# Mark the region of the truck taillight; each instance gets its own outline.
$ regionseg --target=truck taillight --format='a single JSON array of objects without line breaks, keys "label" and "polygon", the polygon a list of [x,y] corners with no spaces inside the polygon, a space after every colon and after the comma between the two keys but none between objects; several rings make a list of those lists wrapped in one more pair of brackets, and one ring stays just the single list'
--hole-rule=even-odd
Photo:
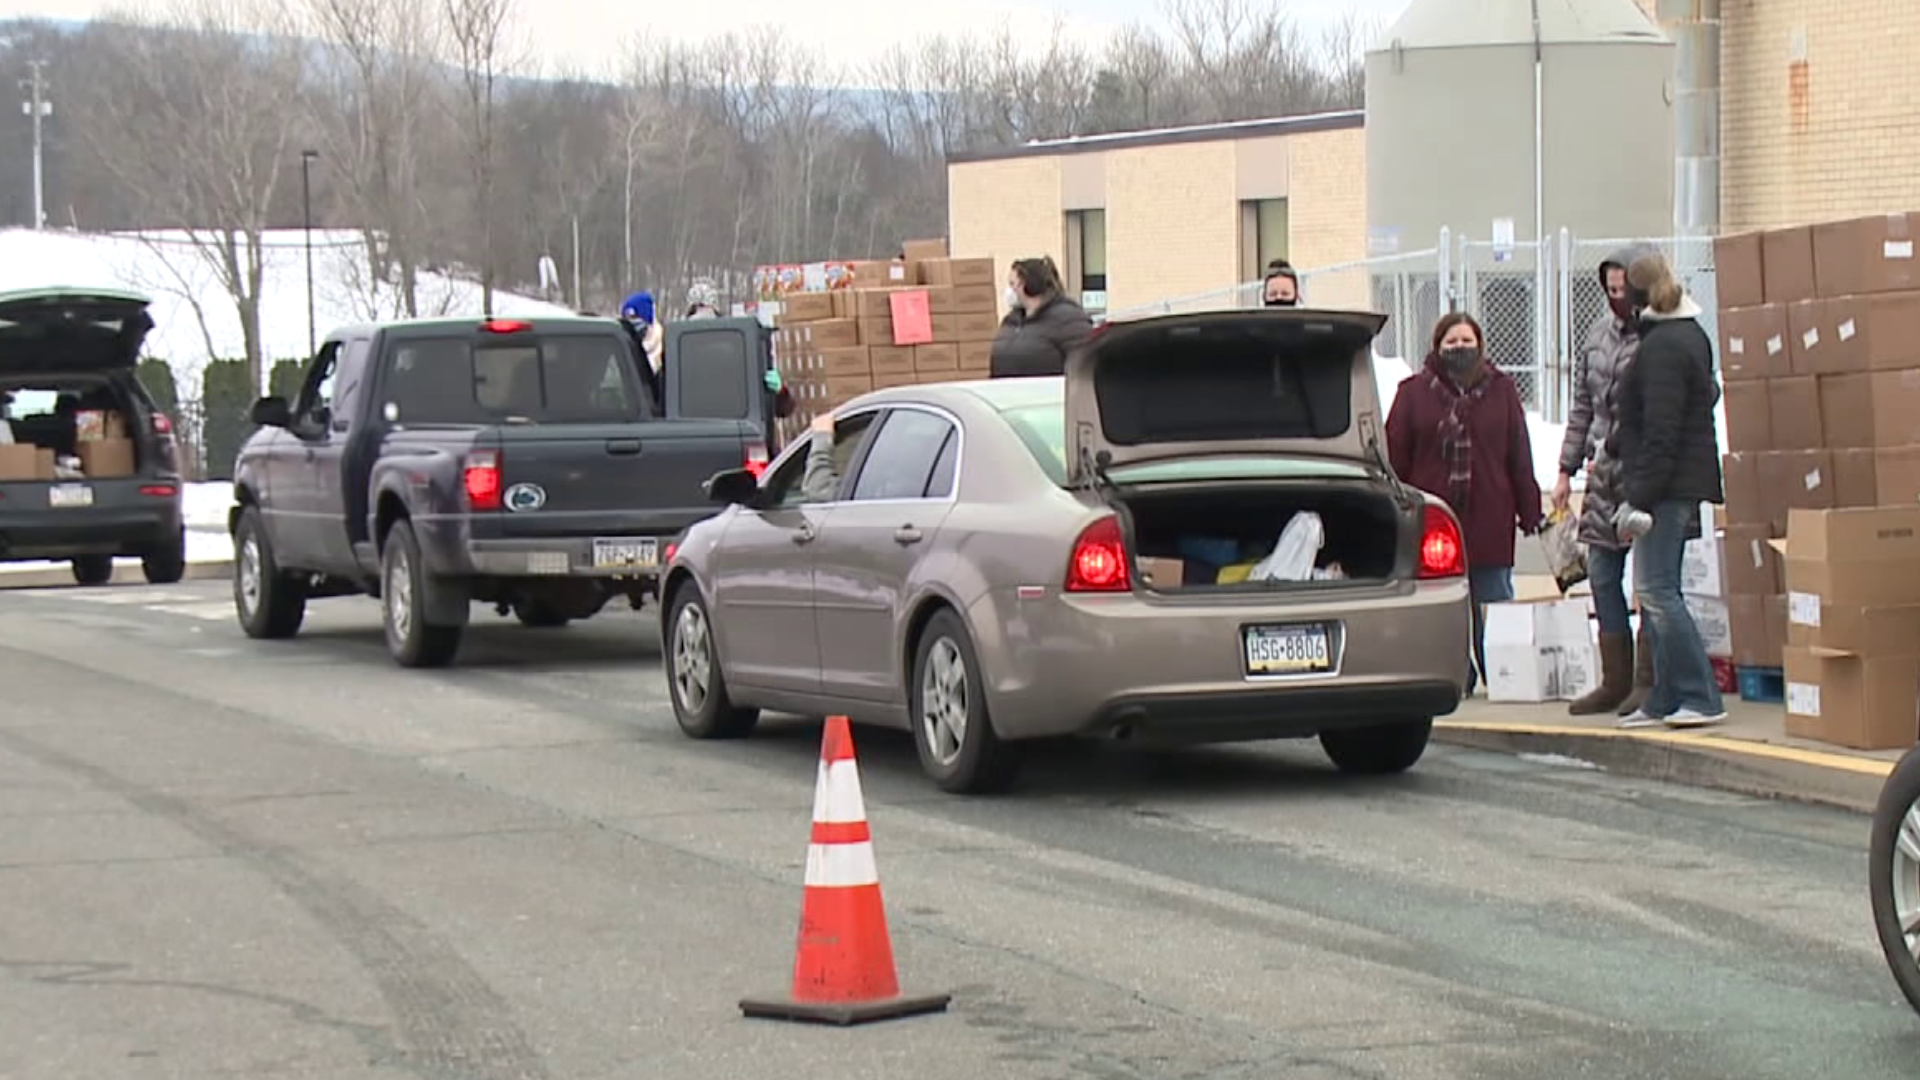
[{"label": "truck taillight", "polygon": [[1417,577],[1422,580],[1464,576],[1467,572],[1462,533],[1453,515],[1443,507],[1428,503],[1423,514],[1423,528],[1417,560]]},{"label": "truck taillight", "polygon": [[496,510],[502,507],[502,486],[499,454],[495,451],[473,451],[464,458],[463,482],[470,508],[474,510]]},{"label": "truck taillight", "polygon": [[763,476],[769,462],[768,448],[762,443],[749,443],[745,449],[743,467],[750,472],[757,478]]},{"label": "truck taillight", "polygon": [[152,415],[152,430],[156,435],[165,436],[172,436],[174,431],[171,419],[163,412],[155,411]]},{"label": "truck taillight", "polygon": [[481,325],[482,330],[490,333],[501,334],[525,332],[534,329],[530,321],[515,319],[496,319],[485,320]]},{"label": "truck taillight", "polygon": [[1088,525],[1076,539],[1069,562],[1064,589],[1068,593],[1109,592],[1130,592],[1132,584],[1124,541],[1118,519],[1108,515]]}]

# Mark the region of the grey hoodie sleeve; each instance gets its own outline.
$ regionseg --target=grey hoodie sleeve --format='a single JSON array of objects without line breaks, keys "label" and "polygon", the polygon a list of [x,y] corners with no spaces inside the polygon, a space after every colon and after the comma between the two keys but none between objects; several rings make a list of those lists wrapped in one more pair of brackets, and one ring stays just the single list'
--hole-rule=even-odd
[{"label": "grey hoodie sleeve", "polygon": [[834,500],[840,480],[834,465],[833,456],[834,439],[832,433],[813,431],[802,485],[803,496],[807,502],[823,502]]}]

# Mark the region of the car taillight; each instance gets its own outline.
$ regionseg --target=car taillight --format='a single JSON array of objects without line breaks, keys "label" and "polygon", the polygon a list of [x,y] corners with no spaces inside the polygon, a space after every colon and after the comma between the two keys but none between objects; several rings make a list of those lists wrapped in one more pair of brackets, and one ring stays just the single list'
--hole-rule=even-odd
[{"label": "car taillight", "polygon": [[491,333],[501,334],[525,332],[533,329],[532,323],[524,320],[504,319],[488,319],[481,324],[481,330]]},{"label": "car taillight", "polygon": [[170,437],[173,433],[173,426],[171,420],[165,413],[156,411],[152,415],[152,430],[157,435]]},{"label": "car taillight", "polygon": [[176,485],[166,484],[157,484],[153,485],[144,485],[139,488],[140,495],[152,497],[173,497],[179,493],[179,489]]},{"label": "car taillight", "polygon": [[1094,522],[1083,529],[1075,542],[1069,562],[1064,590],[1071,593],[1102,592],[1129,592],[1132,587],[1127,555],[1118,519],[1109,515]]},{"label": "car taillight", "polygon": [[1464,576],[1467,572],[1462,533],[1456,520],[1448,509],[1428,503],[1423,514],[1423,529],[1417,558],[1417,578],[1430,579]]},{"label": "car taillight", "polygon": [[463,481],[470,508],[474,510],[498,510],[502,504],[502,489],[499,454],[494,451],[475,451],[467,455],[464,461]]},{"label": "car taillight", "polygon": [[677,553],[678,547],[677,543],[670,542],[665,546],[664,562],[670,564],[674,559]]},{"label": "car taillight", "polygon": [[745,450],[743,467],[757,478],[762,477],[769,463],[769,457],[767,447],[762,443],[749,443]]}]

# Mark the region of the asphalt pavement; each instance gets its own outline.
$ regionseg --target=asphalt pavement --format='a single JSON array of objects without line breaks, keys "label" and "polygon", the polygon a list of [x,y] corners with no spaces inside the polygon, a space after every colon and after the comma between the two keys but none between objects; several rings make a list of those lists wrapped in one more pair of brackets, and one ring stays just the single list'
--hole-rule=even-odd
[{"label": "asphalt pavement", "polygon": [[23,1080],[195,1077],[476,1080],[807,1080],[1488,1078],[1661,1077],[1665,1080],[1911,1077],[1920,1031],[1877,956],[1865,897],[1865,819],[1845,812],[1627,779],[1546,761],[1437,745],[1412,775],[1375,782],[1337,776],[1312,744],[1151,753],[1111,747],[1049,747],[1015,794],[988,800],[944,796],[922,781],[905,736],[859,728],[855,735],[904,989],[954,993],[950,1013],[842,1031],[741,1019],[737,999],[783,991],[790,974],[818,746],[818,725],[776,720],[747,742],[694,744],[672,725],[651,619],[620,611],[562,630],[530,630],[483,612],[456,669],[404,672],[386,660],[371,600],[318,601],[300,639],[256,644],[238,633],[221,582],[8,592],[0,603],[0,1078]]}]

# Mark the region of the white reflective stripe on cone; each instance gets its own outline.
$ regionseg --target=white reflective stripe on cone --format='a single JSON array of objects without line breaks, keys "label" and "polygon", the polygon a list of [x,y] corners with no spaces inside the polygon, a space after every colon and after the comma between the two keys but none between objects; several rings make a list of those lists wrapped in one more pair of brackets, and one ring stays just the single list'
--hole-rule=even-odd
[{"label": "white reflective stripe on cone", "polygon": [[812,820],[817,823],[845,823],[865,821],[864,805],[856,761],[848,759],[832,762],[820,761],[818,771]]},{"label": "white reflective stripe on cone", "polygon": [[809,846],[804,885],[808,887],[857,887],[878,885],[879,881],[874,853],[871,841],[842,844],[813,844]]}]

